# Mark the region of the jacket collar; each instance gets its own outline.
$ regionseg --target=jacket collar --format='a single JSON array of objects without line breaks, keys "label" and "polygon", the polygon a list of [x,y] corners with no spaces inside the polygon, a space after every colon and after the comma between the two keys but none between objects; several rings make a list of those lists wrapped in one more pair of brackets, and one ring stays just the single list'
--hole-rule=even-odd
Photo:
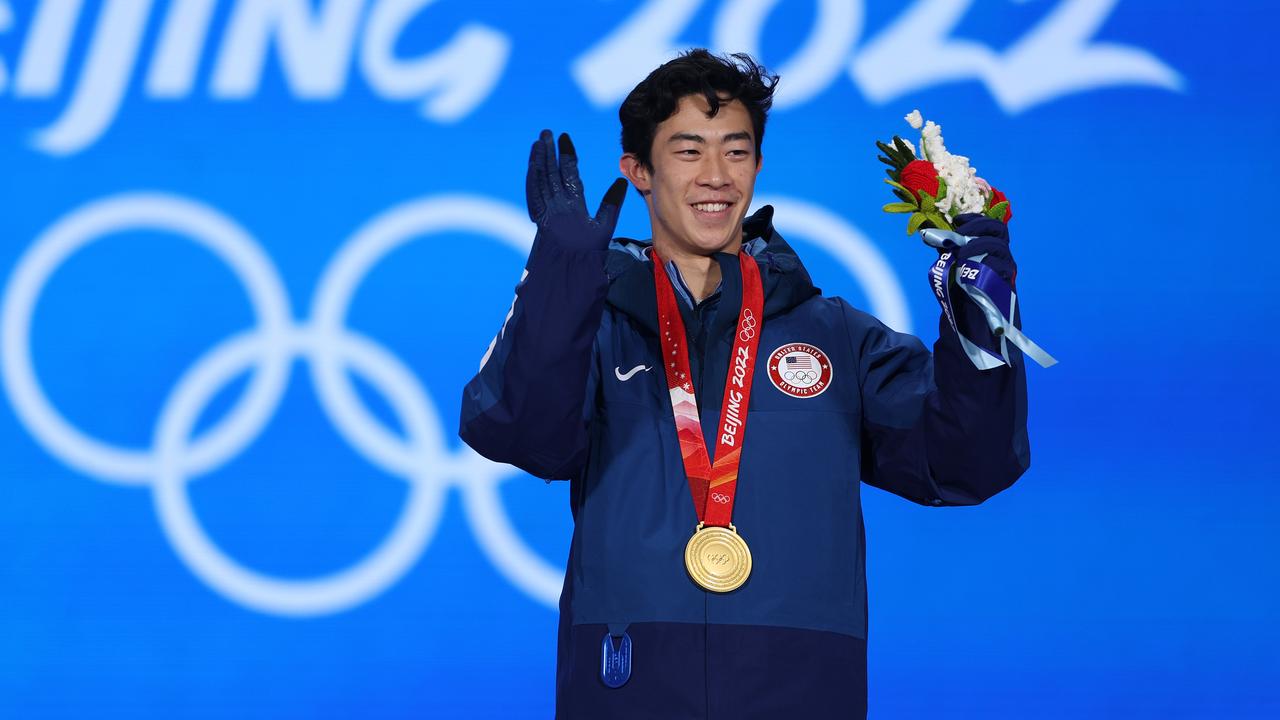
[{"label": "jacket collar", "polygon": [[[776,231],[772,225],[773,207],[766,205],[744,220],[744,250],[754,257],[760,269],[765,295],[765,319],[785,312],[820,293],[794,251]],[[651,242],[620,238],[611,243],[606,262],[606,272],[610,281],[607,303],[630,317],[638,324],[653,333],[657,334],[657,310],[650,254]],[[728,263],[721,259],[722,268],[736,272],[736,263]],[[735,284],[740,286],[740,279],[733,277]]]}]

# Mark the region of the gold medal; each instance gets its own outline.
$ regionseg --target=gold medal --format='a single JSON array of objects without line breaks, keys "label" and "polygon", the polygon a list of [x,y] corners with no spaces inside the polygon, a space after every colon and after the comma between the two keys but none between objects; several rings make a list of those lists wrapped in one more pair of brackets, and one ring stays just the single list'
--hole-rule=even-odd
[{"label": "gold medal", "polygon": [[738,588],[747,580],[752,568],[750,549],[731,523],[728,528],[715,526],[706,527],[700,522],[697,529],[687,544],[685,551],[685,562],[688,573],[698,585],[712,592],[729,592]]}]

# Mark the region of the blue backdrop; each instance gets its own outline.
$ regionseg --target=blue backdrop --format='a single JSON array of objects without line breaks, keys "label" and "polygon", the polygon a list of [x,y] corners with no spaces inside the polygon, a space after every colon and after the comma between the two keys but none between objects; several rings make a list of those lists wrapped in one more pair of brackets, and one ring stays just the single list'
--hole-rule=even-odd
[{"label": "blue backdrop", "polygon": [[[561,0],[513,3],[416,0],[0,0],[0,717],[549,717],[553,706],[555,602],[571,529],[566,490],[479,460],[456,440],[458,397],[506,312],[532,231],[521,205],[526,150],[542,126],[573,133],[593,198],[617,175],[617,105],[628,88],[675,48],[699,45],[754,52],[783,76],[758,188],[821,286],[932,342],[938,313],[923,277],[933,253],[878,208],[889,200],[872,140],[910,131],[900,118],[914,107],[942,123],[948,144],[1010,195],[1026,329],[1062,363],[1029,370],[1032,469],[1010,490],[976,509],[929,510],[867,488],[872,717],[1280,717],[1280,541],[1275,424],[1278,302],[1267,232],[1275,213],[1278,103],[1269,48],[1253,35],[1280,19],[1272,3],[1121,0]],[[618,232],[647,237],[647,216],[633,193]]]}]

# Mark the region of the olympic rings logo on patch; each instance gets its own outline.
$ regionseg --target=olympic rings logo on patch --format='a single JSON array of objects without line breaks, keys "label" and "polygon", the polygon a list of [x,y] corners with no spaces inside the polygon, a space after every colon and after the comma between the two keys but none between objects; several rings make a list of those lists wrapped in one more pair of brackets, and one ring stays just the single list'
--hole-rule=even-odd
[{"label": "olympic rings logo on patch", "polygon": [[730,500],[729,496],[718,492],[714,492],[710,494],[711,499],[717,503],[722,504],[727,504]]},{"label": "olympic rings logo on patch", "polygon": [[818,375],[817,371],[787,371],[783,373],[783,378],[790,382],[794,382],[806,385],[811,384],[817,379]]}]

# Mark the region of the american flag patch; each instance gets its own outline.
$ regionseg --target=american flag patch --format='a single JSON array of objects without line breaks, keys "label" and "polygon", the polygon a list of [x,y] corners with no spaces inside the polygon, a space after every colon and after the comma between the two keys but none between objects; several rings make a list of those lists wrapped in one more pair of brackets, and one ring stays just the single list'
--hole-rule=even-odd
[{"label": "american flag patch", "polygon": [[785,359],[786,366],[791,369],[807,370],[813,368],[812,358],[807,355],[788,355]]}]

